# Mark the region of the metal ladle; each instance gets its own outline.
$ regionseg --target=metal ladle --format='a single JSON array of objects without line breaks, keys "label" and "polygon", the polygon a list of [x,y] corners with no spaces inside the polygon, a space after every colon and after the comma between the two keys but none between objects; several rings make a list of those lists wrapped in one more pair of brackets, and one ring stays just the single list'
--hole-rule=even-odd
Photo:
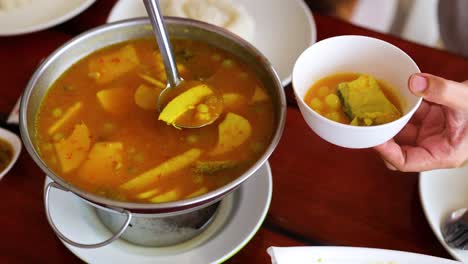
[{"label": "metal ladle", "polygon": [[[158,0],[143,0],[144,4],[150,19],[152,26],[154,35],[155,35],[163,61],[168,82],[166,88],[162,90],[158,98],[157,106],[159,113],[164,109],[163,104],[167,102],[166,98],[176,97],[173,95],[180,92],[176,88],[184,81],[180,76],[173,52],[172,46],[169,39],[163,16],[162,16]],[[199,128],[211,124],[219,117],[222,110],[222,99],[213,87],[209,87],[214,91],[214,95],[218,97],[217,101],[220,105],[214,108],[219,112],[211,115],[210,119],[205,121],[191,124],[186,122],[182,123],[175,122],[175,126],[182,128]]]}]

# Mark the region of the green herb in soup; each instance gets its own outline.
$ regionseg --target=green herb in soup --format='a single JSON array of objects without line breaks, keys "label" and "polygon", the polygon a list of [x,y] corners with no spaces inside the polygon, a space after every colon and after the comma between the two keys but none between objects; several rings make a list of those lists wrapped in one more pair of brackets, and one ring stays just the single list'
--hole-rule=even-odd
[{"label": "green herb in soup", "polygon": [[[269,144],[275,124],[275,116],[271,97],[251,67],[227,52],[200,42],[185,40],[174,40],[173,44],[180,73],[185,81],[181,85],[187,95],[174,99],[167,112],[157,113],[156,106],[158,97],[167,81],[161,56],[153,39],[139,39],[104,48],[77,62],[54,83],[43,100],[37,117],[36,136],[41,157],[54,172],[81,189],[117,200],[147,203],[159,203],[191,198],[223,186],[243,174],[260,156]],[[224,102],[224,111],[214,124],[198,129],[179,129],[172,126],[175,120],[189,113],[202,120],[209,112],[210,103],[209,95],[204,86],[199,86],[201,80],[205,86],[217,88]]]}]

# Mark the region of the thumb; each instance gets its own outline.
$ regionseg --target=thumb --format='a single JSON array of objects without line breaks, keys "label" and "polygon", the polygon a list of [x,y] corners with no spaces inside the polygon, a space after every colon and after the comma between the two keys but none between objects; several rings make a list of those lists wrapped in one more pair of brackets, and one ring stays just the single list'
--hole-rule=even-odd
[{"label": "thumb", "polygon": [[460,110],[468,113],[468,85],[466,83],[460,83],[429,74],[425,73],[418,73],[411,76],[408,81],[409,88],[412,93],[418,96],[422,96],[425,100],[452,108],[454,110]]}]

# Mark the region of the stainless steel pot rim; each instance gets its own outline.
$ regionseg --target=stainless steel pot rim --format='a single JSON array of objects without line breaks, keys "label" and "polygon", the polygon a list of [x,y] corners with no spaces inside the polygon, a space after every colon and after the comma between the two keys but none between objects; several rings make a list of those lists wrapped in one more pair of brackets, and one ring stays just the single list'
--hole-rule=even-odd
[{"label": "stainless steel pot rim", "polygon": [[257,56],[258,59],[268,72],[272,78],[278,90],[278,98],[280,102],[278,106],[278,125],[268,148],[258,160],[242,175],[236,179],[222,187],[200,196],[190,199],[158,204],[134,203],[117,201],[83,191],[64,180],[52,171],[48,167],[41,159],[39,154],[34,147],[27,129],[26,107],[29,103],[31,93],[38,79],[53,61],[77,43],[106,31],[110,31],[123,27],[131,27],[147,25],[151,25],[148,19],[142,18],[130,19],[111,23],[100,26],[85,32],[79,35],[65,43],[44,60],[32,76],[27,85],[21,100],[20,111],[20,130],[25,148],[39,167],[50,177],[66,189],[81,197],[89,202],[98,204],[102,206],[114,208],[123,208],[132,210],[170,210],[174,208],[184,208],[204,206],[206,202],[218,200],[226,194],[235,189],[252,175],[266,161],[278,144],[284,129],[286,116],[286,100],[280,80],[274,68],[267,58],[253,46],[236,35],[222,28],[202,22],[183,18],[167,17],[165,21],[169,24],[177,24],[200,28],[217,33],[239,44]]}]

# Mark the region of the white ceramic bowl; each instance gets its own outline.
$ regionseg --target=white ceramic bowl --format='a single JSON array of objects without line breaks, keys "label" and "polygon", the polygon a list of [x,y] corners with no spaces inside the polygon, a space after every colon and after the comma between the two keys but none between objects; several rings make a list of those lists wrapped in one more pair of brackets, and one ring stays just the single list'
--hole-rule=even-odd
[{"label": "white ceramic bowl", "polygon": [[[376,146],[385,142],[392,138],[403,128],[420,105],[422,98],[415,96],[408,90],[407,83],[411,74],[421,72],[415,62],[404,52],[397,47],[381,40],[363,36],[355,36],[351,35],[334,37],[320,41],[306,49],[300,56],[296,62],[293,71],[293,87],[300,110],[305,120],[315,133],[327,141],[336,145],[349,148],[366,148]],[[369,74],[388,83],[397,90],[402,100],[403,116],[395,121],[382,125],[366,127],[359,127],[338,123],[321,116],[310,108],[304,101],[304,97],[309,88],[318,80],[330,75],[344,72],[352,72]]]},{"label": "white ceramic bowl", "polygon": [[15,134],[9,131],[2,128],[0,128],[0,139],[5,141],[9,143],[12,146],[13,150],[13,156],[10,162],[4,170],[0,171],[0,180],[4,177],[13,166],[18,158],[21,151],[21,141],[19,137]]}]

